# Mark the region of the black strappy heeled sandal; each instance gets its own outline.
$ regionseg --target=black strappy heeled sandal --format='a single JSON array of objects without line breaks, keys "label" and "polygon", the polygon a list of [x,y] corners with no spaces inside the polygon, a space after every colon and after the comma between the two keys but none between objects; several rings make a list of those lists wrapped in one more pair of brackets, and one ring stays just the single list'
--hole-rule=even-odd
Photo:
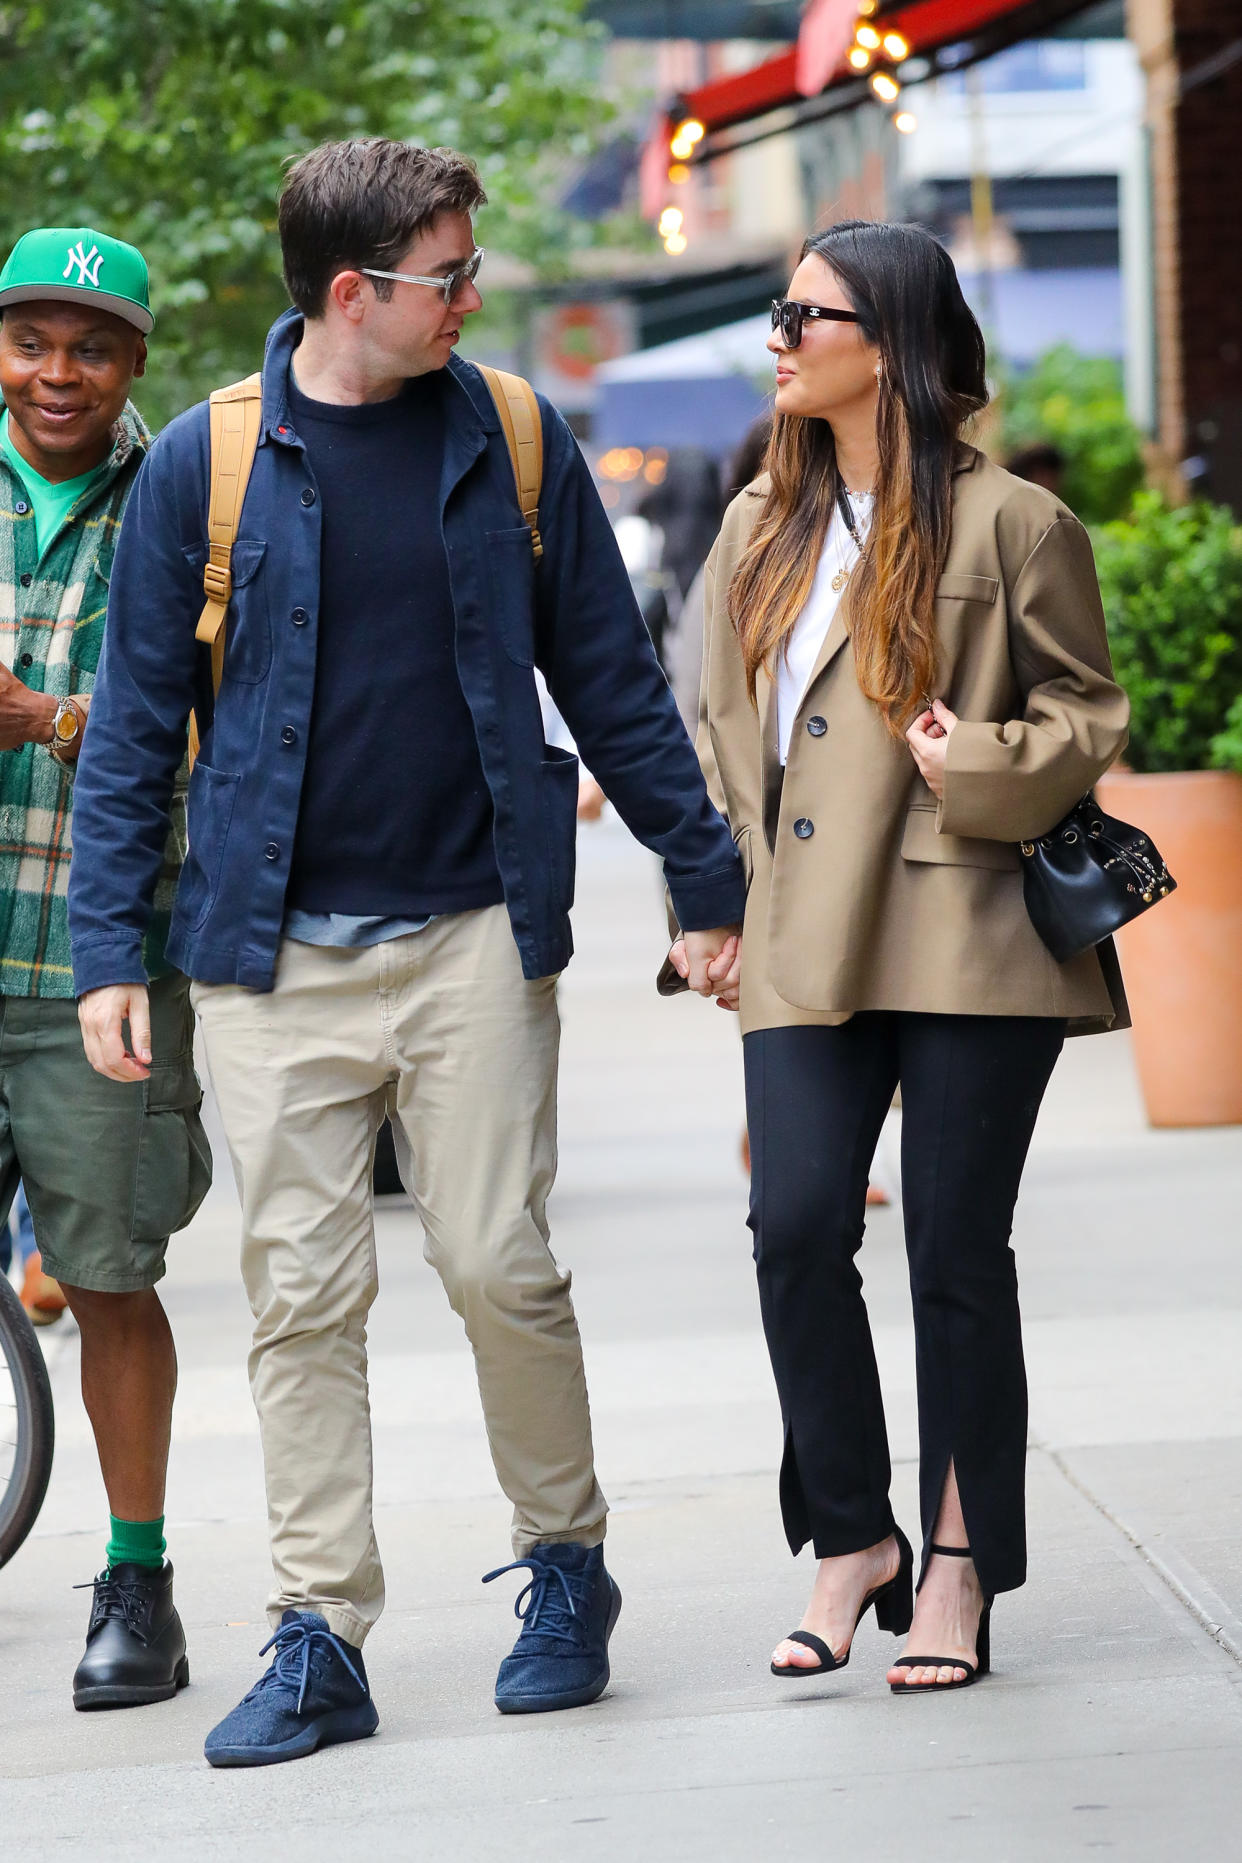
[{"label": "black strappy heeled sandal", "polygon": [[[963,1658],[938,1656],[903,1656],[892,1665],[903,1668],[926,1667],[961,1668],[967,1672],[962,1678],[944,1682],[922,1683],[889,1683],[892,1694],[935,1694],[971,1686],[990,1671],[990,1612],[993,1600],[985,1597],[980,1616],[976,1641],[976,1660],[974,1664]],[[972,1558],[971,1548],[941,1546],[933,1542],[929,1549],[930,1554],[962,1558]]]},{"label": "black strappy heeled sandal", "polygon": [[[874,1605],[878,1627],[895,1635],[904,1635],[909,1630],[913,1614],[913,1554],[910,1544],[899,1527],[893,1527],[899,1553],[899,1567],[893,1578],[865,1595],[856,1617],[854,1632],[868,1610]],[[771,1663],[771,1672],[778,1677],[789,1678],[813,1677],[841,1669],[848,1665],[852,1643],[839,1660],[825,1641],[810,1631],[795,1630],[784,1640],[798,1643],[812,1650],[820,1659],[816,1667]]]}]

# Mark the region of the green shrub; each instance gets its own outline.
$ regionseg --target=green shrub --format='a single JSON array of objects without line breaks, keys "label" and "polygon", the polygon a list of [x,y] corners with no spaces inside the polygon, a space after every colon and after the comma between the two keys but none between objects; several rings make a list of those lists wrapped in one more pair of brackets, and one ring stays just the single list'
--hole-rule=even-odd
[{"label": "green shrub", "polygon": [[1212,742],[1211,766],[1217,769],[1233,771],[1242,774],[1242,695],[1234,701],[1226,715],[1225,728]]},{"label": "green shrub", "polygon": [[1126,412],[1121,369],[1115,361],[1084,356],[1065,343],[1048,350],[1028,373],[1003,375],[998,392],[1002,458],[1023,446],[1045,441],[1054,443],[1066,457],[1066,469],[1062,497],[1085,524],[1099,524],[1124,516],[1145,477],[1140,434]]},{"label": "green shrub", "polygon": [[1242,533],[1228,508],[1201,503],[1171,508],[1157,492],[1139,493],[1128,519],[1107,524],[1095,534],[1096,557],[1117,678],[1129,695],[1132,711],[1128,763],[1137,771],[1180,771],[1212,767],[1242,769]]}]

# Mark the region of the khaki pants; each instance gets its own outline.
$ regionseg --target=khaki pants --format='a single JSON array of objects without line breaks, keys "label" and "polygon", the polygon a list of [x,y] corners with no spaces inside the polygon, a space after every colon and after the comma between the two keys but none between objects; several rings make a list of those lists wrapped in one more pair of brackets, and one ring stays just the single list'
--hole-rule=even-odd
[{"label": "khaki pants", "polygon": [[602,1541],[607,1508],[594,1476],[588,1400],[569,1282],[549,1253],[545,1205],[556,1167],[556,1078],[559,1032],[554,980],[524,981],[505,907],[440,917],[422,932],[363,949],[322,948],[285,940],[271,994],[200,983],[193,992],[243,1205],[242,1271],[256,1323],[249,1370],[263,1444],[275,1584],[268,1610],[274,1625],[287,1607],[320,1611],[334,1632],[359,1645],[383,1609],[383,1577],[372,1523],[372,1465],[365,1328],[377,1285],[370,1172],[376,1131],[386,1111],[392,1118],[403,1176],[424,1226],[426,1250],[471,1341],[494,1466],[514,1509],[513,1544],[518,1557],[540,1541]]}]

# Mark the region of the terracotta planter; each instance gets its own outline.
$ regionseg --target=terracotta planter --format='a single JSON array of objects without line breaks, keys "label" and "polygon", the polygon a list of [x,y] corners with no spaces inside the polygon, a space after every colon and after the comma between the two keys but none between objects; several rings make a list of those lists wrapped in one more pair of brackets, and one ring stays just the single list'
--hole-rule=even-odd
[{"label": "terracotta planter", "polygon": [[1242,775],[1219,772],[1144,774],[1114,772],[1099,782],[1096,792],[1104,809],[1143,828],[1157,845],[1178,884],[1178,892],[1120,932],[1116,942],[1133,1017],[1136,1060],[1149,1121],[1159,1128],[1242,1123]]}]

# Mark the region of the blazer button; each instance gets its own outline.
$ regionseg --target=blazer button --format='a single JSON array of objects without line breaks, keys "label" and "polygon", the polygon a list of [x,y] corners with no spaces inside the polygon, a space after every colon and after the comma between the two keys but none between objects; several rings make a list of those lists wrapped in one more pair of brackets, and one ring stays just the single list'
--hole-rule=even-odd
[{"label": "blazer button", "polygon": [[300,627],[305,625],[309,617],[307,611],[302,607],[294,607],[291,612],[291,620],[294,625]]},{"label": "blazer button", "polygon": [[818,738],[826,734],[828,728],[826,720],[821,716],[816,715],[811,717],[807,722],[806,729],[811,736]]},{"label": "blazer button", "polygon": [[284,745],[292,745],[296,743],[297,739],[297,733],[295,728],[290,725],[286,725],[281,732],[281,740]]},{"label": "blazer button", "polygon": [[308,507],[313,506],[316,501],[316,494],[313,488],[307,487],[302,490],[300,496],[300,500],[303,506]]},{"label": "blazer button", "polygon": [[794,834],[801,839],[808,839],[814,834],[814,823],[808,818],[798,818],[794,824]]},{"label": "blazer button", "polygon": [[268,861],[273,862],[279,858],[280,853],[280,849],[278,844],[274,842],[269,842],[264,849],[264,856]]}]

